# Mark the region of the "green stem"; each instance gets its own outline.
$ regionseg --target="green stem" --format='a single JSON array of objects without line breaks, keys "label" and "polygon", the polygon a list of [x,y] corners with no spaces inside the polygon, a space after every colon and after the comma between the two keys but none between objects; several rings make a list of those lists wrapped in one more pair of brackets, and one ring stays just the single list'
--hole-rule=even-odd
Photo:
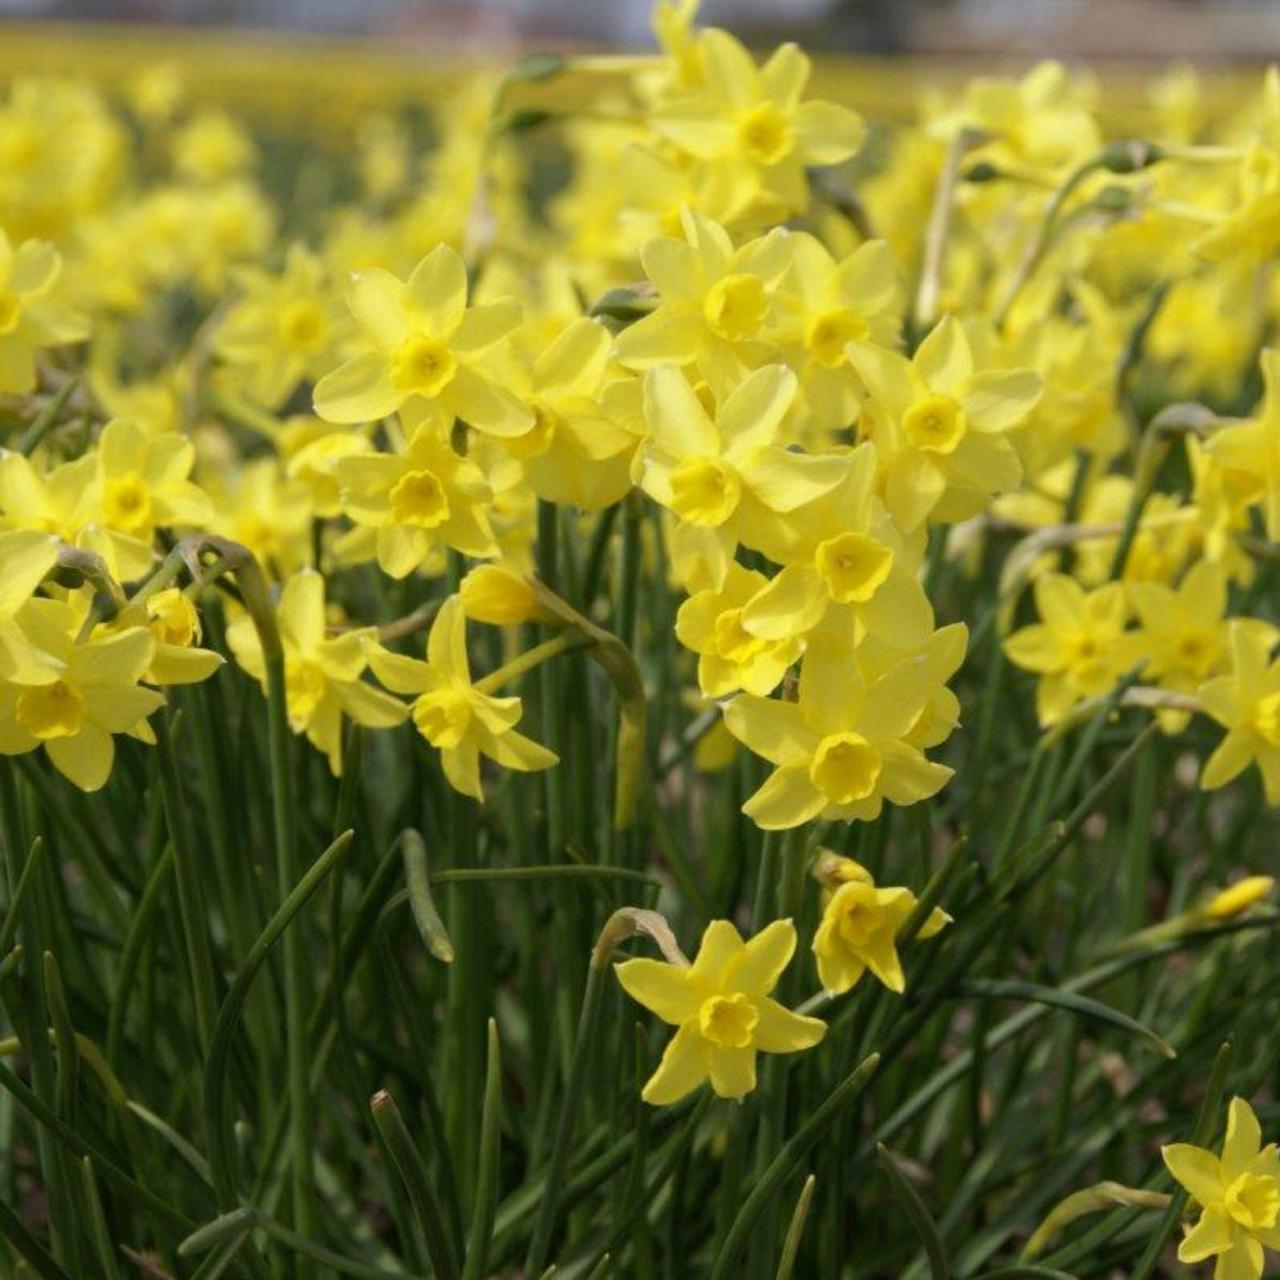
[{"label": "green stem", "polygon": [[348,831],[339,836],[315,862],[280,907],[252,947],[220,1008],[205,1071],[204,1103],[208,1132],[210,1168],[220,1205],[232,1208],[237,1201],[236,1184],[235,1141],[231,1123],[225,1109],[226,1075],[235,1038],[235,1028],[253,982],[271,949],[329,872],[351,847],[352,833]]},{"label": "green stem", "polygon": [[474,688],[483,693],[494,693],[503,686],[524,675],[555,656],[591,647],[596,642],[590,637],[568,630],[526,651],[481,679],[474,682]]},{"label": "green stem", "polygon": [[[28,1047],[33,1097],[43,1106],[50,1107],[55,1095],[54,1069],[46,1032],[43,968],[39,961],[44,949],[36,887],[26,895],[21,914],[21,937],[25,958],[19,970],[19,997],[15,1011],[18,1035]],[[57,1263],[70,1263],[72,1256],[72,1223],[65,1153],[43,1125],[35,1132],[40,1169],[47,1201],[48,1227],[53,1257]],[[16,776],[11,761],[0,761],[0,837],[3,841],[11,910],[24,870],[22,825]]]},{"label": "green stem", "polygon": [[199,867],[188,819],[189,809],[183,795],[181,779],[172,745],[172,718],[167,713],[157,718],[156,728],[165,816],[169,832],[184,939],[190,968],[199,1043],[202,1055],[207,1059],[218,1005],[214,965],[207,925],[208,915]]},{"label": "green stem", "polygon": [[709,1280],[727,1280],[734,1271],[742,1251],[773,1197],[811,1148],[830,1132],[835,1122],[861,1094],[879,1066],[879,1054],[871,1054],[838,1086],[793,1135],[767,1168],[741,1206],[715,1260]]},{"label": "green stem", "polygon": [[[267,686],[268,745],[278,897],[282,904],[287,903],[299,882],[296,810],[292,788],[291,750],[284,652],[260,568],[252,561],[236,574],[261,643]],[[303,1237],[314,1229],[313,1160],[313,1107],[308,1075],[309,1057],[307,1034],[307,952],[304,931],[298,926],[287,931],[282,944],[283,959],[293,1225]],[[311,1272],[310,1264],[300,1260],[297,1280],[307,1280]]]},{"label": "green stem", "polygon": [[483,1280],[488,1273],[487,1264],[493,1236],[498,1200],[501,1146],[502,1098],[502,1071],[500,1045],[496,1022],[491,1018],[488,1024],[488,1056],[480,1146],[479,1174],[462,1280]]},{"label": "green stem", "polygon": [[50,429],[55,426],[65,406],[78,385],[78,379],[70,376],[50,400],[19,438],[15,446],[16,452],[25,456],[30,456]]}]

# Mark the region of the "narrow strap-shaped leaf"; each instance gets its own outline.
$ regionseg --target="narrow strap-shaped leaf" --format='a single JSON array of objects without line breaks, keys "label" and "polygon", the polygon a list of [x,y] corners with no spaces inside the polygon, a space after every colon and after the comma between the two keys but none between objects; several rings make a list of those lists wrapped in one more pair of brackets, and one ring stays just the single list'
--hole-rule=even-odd
[{"label": "narrow strap-shaped leaf", "polygon": [[243,1239],[254,1230],[261,1230],[278,1242],[295,1253],[341,1274],[354,1277],[358,1280],[424,1280],[418,1275],[401,1271],[390,1271],[353,1260],[302,1237],[255,1208],[245,1206],[223,1215],[194,1232],[181,1242],[177,1250],[181,1256],[191,1256],[223,1245],[230,1240]]},{"label": "narrow strap-shaped leaf", "polygon": [[987,998],[1037,1002],[1062,1008],[1140,1036],[1165,1057],[1171,1060],[1177,1056],[1176,1050],[1155,1032],[1128,1015],[1101,1002],[1074,992],[1030,982],[994,979],[963,979],[959,984],[960,993]]},{"label": "narrow strap-shaped leaf", "polygon": [[535,1219],[525,1270],[528,1275],[540,1275],[544,1271],[558,1214],[573,1133],[582,1099],[583,1085],[591,1046],[593,1042],[604,990],[604,968],[594,960],[588,967],[588,978],[550,1159],[547,1167],[546,1186]]},{"label": "narrow strap-shaped leaf", "polygon": [[6,1066],[0,1061],[0,1087],[8,1091],[23,1108],[71,1152],[80,1157],[90,1156],[97,1167],[116,1185],[156,1216],[183,1230],[189,1230],[194,1225],[186,1216],[140,1184],[120,1166],[74,1131]]},{"label": "narrow strap-shaped leaf", "polygon": [[57,1052],[57,1068],[55,1084],[55,1102],[59,1113],[70,1125],[75,1126],[80,1062],[79,1053],[61,976],[61,971],[53,952],[45,951],[43,958],[46,1002]]},{"label": "narrow strap-shaped leaf", "polygon": [[253,1230],[253,1223],[251,1220],[219,1248],[210,1254],[191,1276],[191,1280],[218,1280],[238,1258],[240,1253],[249,1241]]},{"label": "narrow strap-shaped leaf", "polygon": [[949,1280],[950,1268],[945,1247],[937,1226],[919,1193],[902,1171],[892,1153],[881,1143],[877,1148],[878,1161],[888,1180],[896,1198],[904,1209],[923,1245],[929,1262],[930,1273],[934,1280]]},{"label": "narrow strap-shaped leaf", "polygon": [[0,1233],[35,1272],[46,1280],[72,1280],[7,1206],[4,1201],[0,1199]]},{"label": "narrow strap-shaped leaf", "polygon": [[778,1267],[775,1273],[775,1280],[790,1280],[793,1272],[816,1183],[816,1175],[810,1174],[806,1179],[799,1196],[784,1240]]},{"label": "narrow strap-shaped leaf", "polygon": [[133,914],[125,938],[109,1012],[106,1045],[106,1059],[119,1067],[127,1013],[130,1001],[137,986],[136,975],[156,912],[173,870],[172,846],[167,842],[151,869],[141,898]]},{"label": "narrow strap-shaped leaf", "polygon": [[353,833],[349,830],[340,835],[313,864],[291,892],[258,938],[237,975],[217,1015],[205,1073],[204,1094],[211,1171],[220,1202],[230,1209],[235,1203],[235,1171],[234,1136],[225,1111],[225,1078],[239,1017],[253,982],[270,950],[330,871],[351,847]]},{"label": "narrow strap-shaped leaf", "polygon": [[0,925],[0,954],[8,954],[16,938],[21,916],[21,907],[36,870],[40,865],[45,848],[45,842],[38,836],[33,842],[10,900],[7,905],[3,925]]},{"label": "narrow strap-shaped leaf", "polygon": [[426,1242],[432,1268],[438,1280],[455,1280],[458,1276],[458,1263],[451,1244],[444,1212],[426,1167],[407,1129],[397,1106],[389,1093],[382,1091],[374,1095],[370,1105],[374,1120],[407,1191]]},{"label": "narrow strap-shaped leaf", "polygon": [[86,1156],[81,1163],[84,1202],[87,1207],[89,1220],[85,1225],[85,1232],[92,1244],[100,1274],[100,1280],[119,1280],[119,1271],[96,1181],[91,1160]]},{"label": "narrow strap-shaped leaf", "polygon": [[813,1146],[832,1131],[834,1123],[860,1095],[879,1066],[880,1056],[874,1053],[863,1060],[809,1117],[784,1145],[758,1180],[741,1206],[725,1238],[711,1272],[711,1280],[727,1280],[756,1223],[785,1180]]}]

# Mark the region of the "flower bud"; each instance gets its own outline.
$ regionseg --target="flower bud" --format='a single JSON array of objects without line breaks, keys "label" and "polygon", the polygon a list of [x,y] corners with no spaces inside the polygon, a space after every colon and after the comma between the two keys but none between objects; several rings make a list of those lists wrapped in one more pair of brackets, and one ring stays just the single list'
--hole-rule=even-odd
[{"label": "flower bud", "polygon": [[1203,914],[1214,919],[1230,919],[1240,914],[1272,893],[1275,883],[1274,878],[1266,875],[1255,875],[1246,877],[1213,895],[1202,909]]},{"label": "flower bud", "polygon": [[540,607],[533,589],[523,577],[507,568],[490,564],[478,566],[469,572],[461,583],[460,593],[466,617],[476,621],[493,625],[512,625],[528,621],[548,619],[545,611]]}]

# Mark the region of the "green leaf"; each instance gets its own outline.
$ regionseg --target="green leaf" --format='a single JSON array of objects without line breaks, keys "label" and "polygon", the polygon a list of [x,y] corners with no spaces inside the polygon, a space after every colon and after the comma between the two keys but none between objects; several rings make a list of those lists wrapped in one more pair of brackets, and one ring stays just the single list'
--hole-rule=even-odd
[{"label": "green leaf", "polygon": [[1025,981],[992,979],[962,979],[959,984],[961,994],[985,998],[1036,1002],[1061,1008],[1139,1036],[1164,1057],[1171,1060],[1177,1057],[1177,1051],[1154,1031],[1123,1012],[1101,1002],[1068,990]]},{"label": "green leaf", "polygon": [[902,1171],[891,1152],[881,1143],[877,1148],[877,1158],[890,1183],[893,1192],[909,1218],[925,1249],[933,1280],[949,1280],[950,1270],[946,1250],[937,1226],[919,1193]]}]

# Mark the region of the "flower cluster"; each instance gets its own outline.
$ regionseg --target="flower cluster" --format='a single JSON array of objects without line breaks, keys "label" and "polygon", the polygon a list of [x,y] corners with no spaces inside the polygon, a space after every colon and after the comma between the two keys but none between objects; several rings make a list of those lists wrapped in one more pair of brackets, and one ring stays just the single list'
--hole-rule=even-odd
[{"label": "flower cluster", "polygon": [[[547,71],[466,88],[440,111],[438,140],[424,156],[404,120],[379,116],[362,132],[349,199],[292,219],[272,194],[260,140],[243,120],[186,102],[181,83],[140,82],[126,105],[57,80],[15,83],[0,110],[0,754],[37,752],[83,790],[107,784],[121,735],[148,744],[169,688],[211,678],[226,652],[340,776],[350,725],[430,746],[444,786],[481,801],[489,779],[558,768],[554,687],[538,699],[545,728],[527,735],[522,696],[501,689],[565,653],[587,650],[613,682],[624,714],[608,756],[620,771],[645,749],[644,694],[673,679],[708,722],[662,727],[702,767],[737,765],[735,806],[768,837],[812,823],[869,823],[938,795],[952,776],[970,622],[994,655],[1034,675],[1038,725],[1058,733],[1103,707],[1133,706],[1199,747],[1204,717],[1226,732],[1205,746],[1201,786],[1217,789],[1256,764],[1269,804],[1280,804],[1280,635],[1253,592],[1280,535],[1280,352],[1267,347],[1280,296],[1259,268],[1280,253],[1280,77],[1236,120],[1211,122],[1194,92],[1151,110],[1149,141],[1111,140],[1088,83],[1049,63],[1018,79],[981,79],[872,148],[856,111],[809,95],[810,60],[788,43],[760,61],[727,31],[697,26],[695,0],[657,0],[655,56],[582,62],[583,77],[608,77],[591,110],[551,117],[568,170],[547,183],[534,113],[511,106],[513,85],[535,93]],[[717,920],[688,969],[629,961],[618,970],[625,988],[679,1030],[645,1096],[670,1102],[704,1080],[734,1098],[752,1088],[755,1053],[807,1048],[822,1031],[769,996],[796,946],[791,925],[774,923],[749,942]],[[907,982],[896,944],[919,901],[851,859],[824,855],[813,962],[829,996],[849,991],[867,971],[896,992]],[[1002,597],[968,614],[955,597],[995,565]],[[676,603],[673,628],[646,615],[645,596]],[[935,910],[908,931],[924,939],[948,922]],[[620,827],[639,787],[619,783]]]}]

